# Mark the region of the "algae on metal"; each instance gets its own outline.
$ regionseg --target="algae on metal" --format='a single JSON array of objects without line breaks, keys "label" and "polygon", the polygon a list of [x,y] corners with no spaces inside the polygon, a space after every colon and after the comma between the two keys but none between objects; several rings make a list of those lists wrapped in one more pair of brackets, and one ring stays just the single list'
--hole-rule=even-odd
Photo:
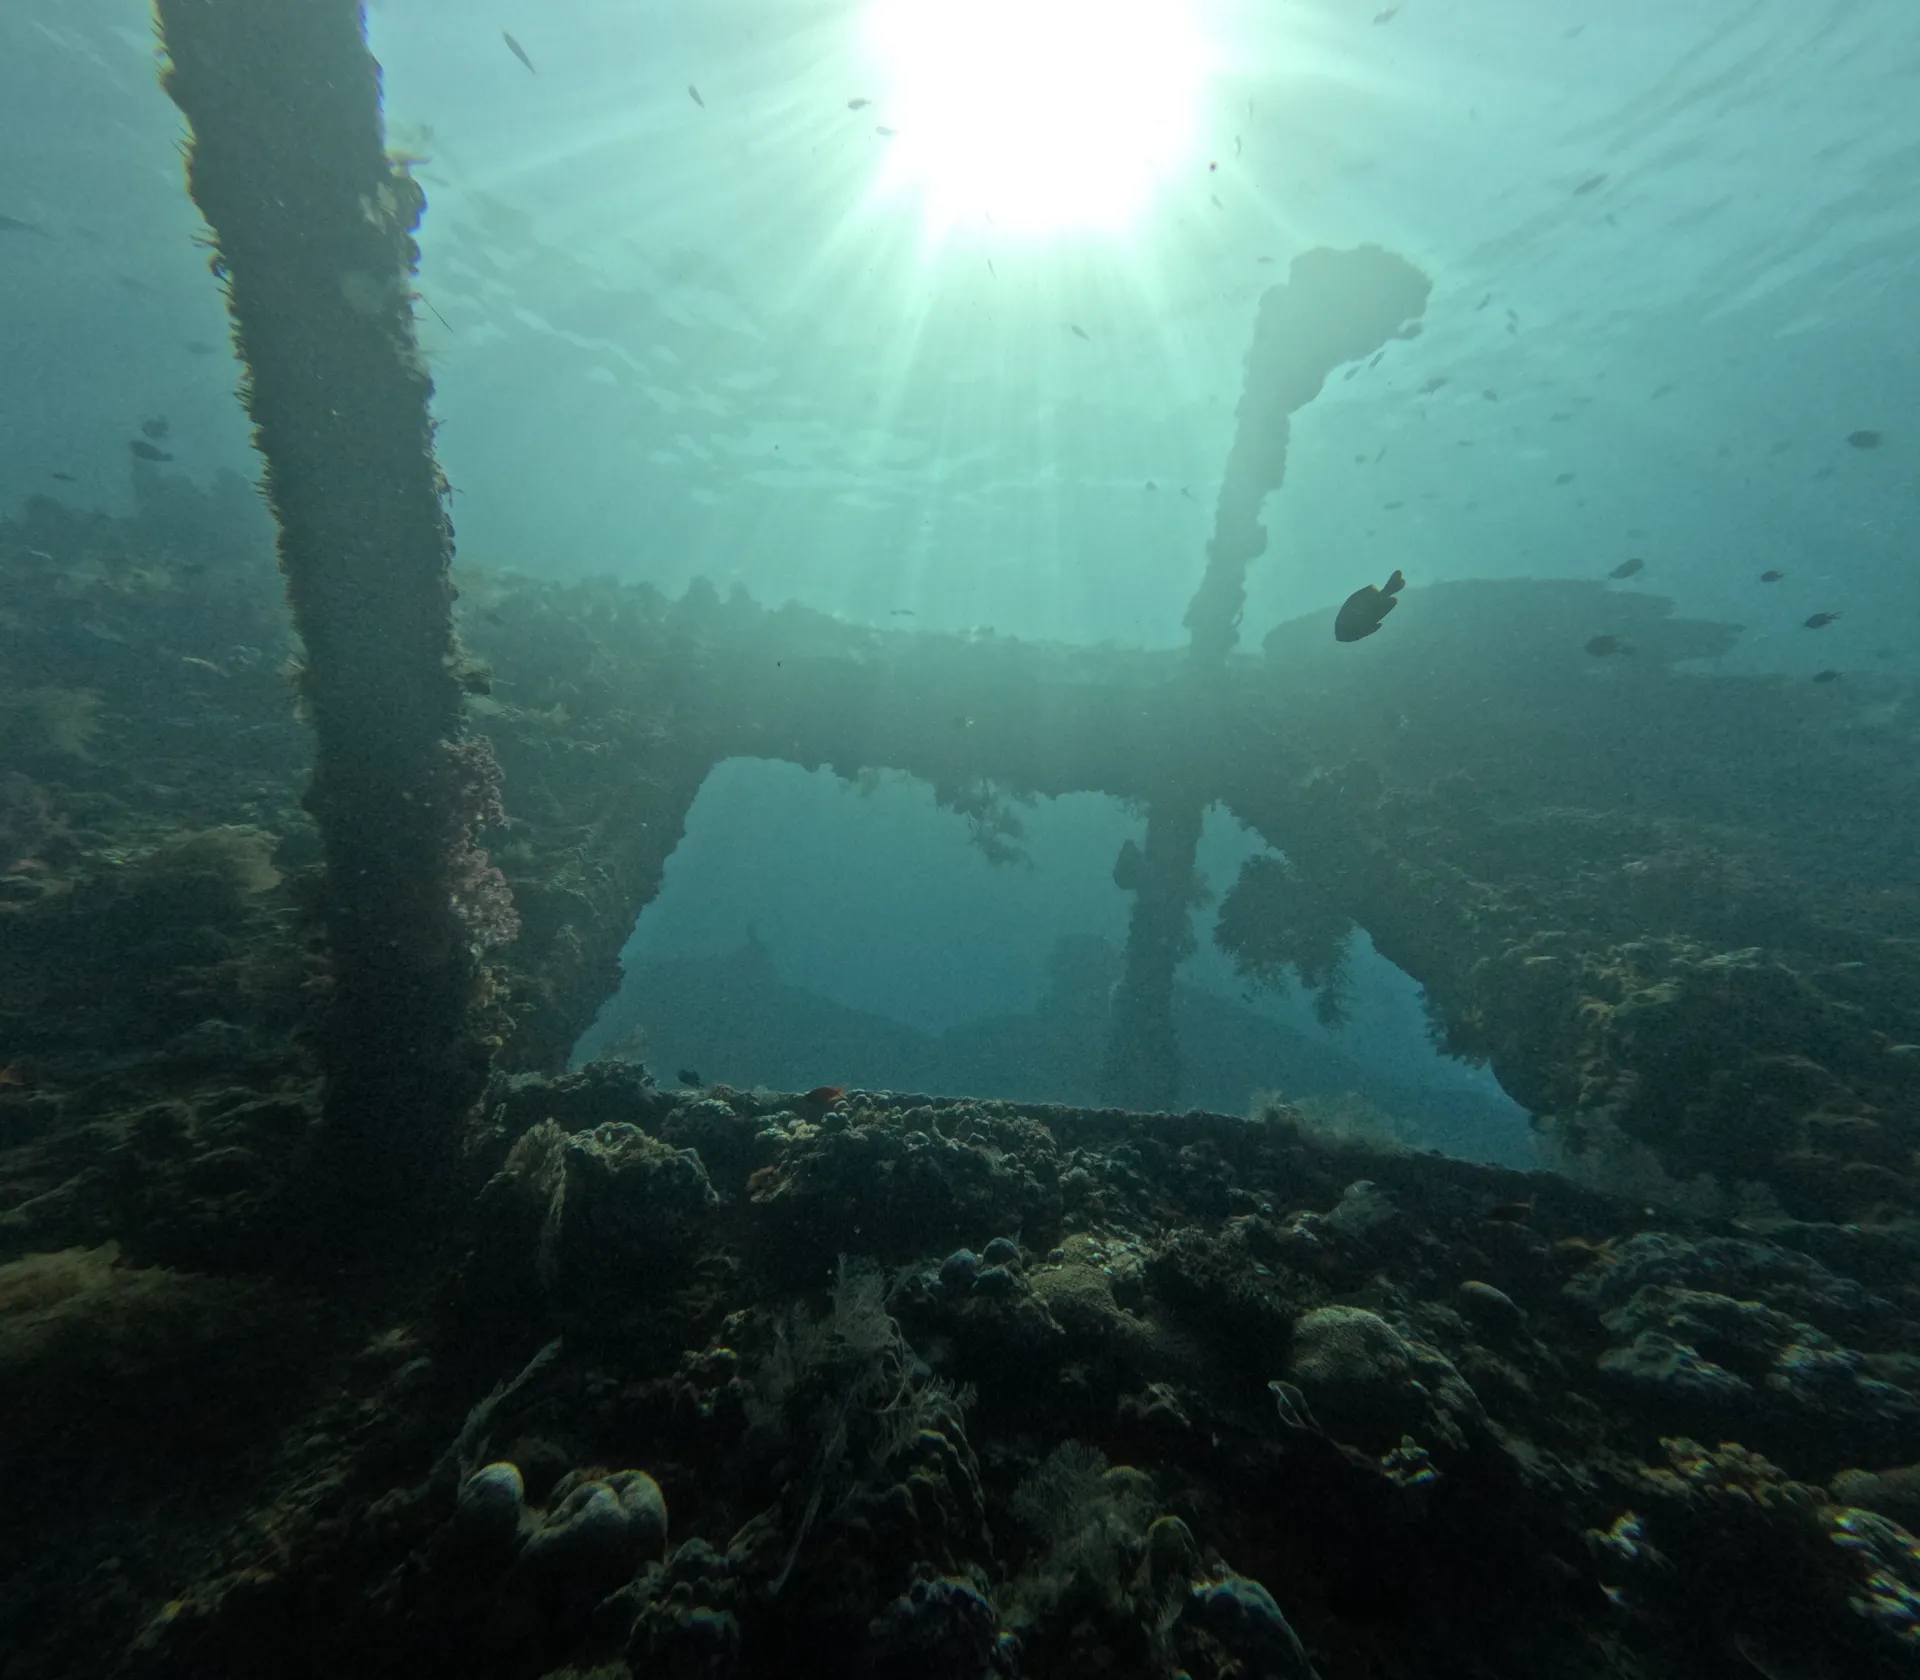
[{"label": "algae on metal", "polygon": [[321,1035],[330,1154],[363,1195],[398,1192],[445,1153],[485,1074],[485,1052],[471,1021],[481,958],[456,904],[458,857],[478,814],[461,806],[474,783],[450,752],[461,734],[459,656],[450,613],[452,531],[433,448],[432,384],[414,337],[411,282],[424,193],[383,148],[379,68],[367,49],[358,0],[157,0],[166,90],[191,124],[188,185],[213,234],[213,272],[224,284],[294,617],[306,650],[300,688],[315,732],[316,764],[306,802],[321,830],[329,873],[325,909],[332,987]]}]

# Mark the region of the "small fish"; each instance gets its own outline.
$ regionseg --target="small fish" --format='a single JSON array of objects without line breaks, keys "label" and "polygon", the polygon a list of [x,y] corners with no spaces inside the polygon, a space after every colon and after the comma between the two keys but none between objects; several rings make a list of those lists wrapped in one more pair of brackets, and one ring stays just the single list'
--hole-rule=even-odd
[{"label": "small fish", "polygon": [[1601,173],[1589,177],[1580,182],[1573,190],[1573,196],[1584,196],[1597,190],[1606,183],[1609,178],[1608,173]]},{"label": "small fish", "polygon": [[1487,1209],[1483,1216],[1485,1220],[1508,1223],[1526,1223],[1531,1217],[1534,1210],[1531,1200],[1518,1200],[1494,1205]]},{"label": "small fish", "polygon": [[1224,205],[1217,195],[1209,193],[1210,202],[1217,208],[1224,211]]},{"label": "small fish", "polygon": [[1608,634],[1591,637],[1584,645],[1585,651],[1591,656],[1603,658],[1633,651],[1620,637]]},{"label": "small fish", "polygon": [[1336,641],[1347,643],[1366,638],[1377,631],[1386,617],[1399,604],[1396,598],[1405,585],[1404,573],[1397,568],[1382,587],[1367,585],[1351,594],[1340,608],[1335,620],[1334,633]]},{"label": "small fish", "polygon": [[1431,395],[1449,383],[1449,376],[1434,376],[1425,381],[1418,389],[1417,395]]},{"label": "small fish", "polygon": [[986,265],[989,270],[990,275],[997,280],[997,272],[991,259],[986,259]]},{"label": "small fish", "polygon": [[884,125],[876,125],[874,132],[878,137],[889,139],[895,137],[897,131],[892,127]]},{"label": "small fish", "polygon": [[50,475],[54,480],[67,483],[71,483],[76,482],[75,476],[66,472],[56,471]]},{"label": "small fish", "polygon": [[1372,20],[1374,25],[1378,26],[1390,23],[1398,13],[1401,8],[1397,5],[1376,13]]},{"label": "small fish", "polygon": [[974,719],[966,715],[956,715],[951,720],[952,727],[957,730],[971,730],[974,726]]},{"label": "small fish", "polygon": [[163,416],[156,416],[143,421],[140,428],[143,436],[156,442],[167,437],[170,429],[169,421]]},{"label": "small fish", "polygon": [[822,1107],[832,1107],[846,1097],[846,1087],[837,1085],[823,1085],[813,1088],[804,1094],[804,1100],[810,1104]]},{"label": "small fish", "polygon": [[1480,312],[1487,308],[1492,299],[1493,293],[1487,292],[1482,298],[1478,304],[1474,307],[1474,312]]},{"label": "small fish", "polygon": [[688,1068],[680,1068],[677,1073],[677,1078],[683,1086],[700,1087],[705,1083],[698,1071]]},{"label": "small fish", "polygon": [[185,342],[184,348],[191,354],[198,356],[212,355],[217,353],[218,347],[212,344],[197,340]]},{"label": "small fish", "polygon": [[1069,324],[1070,331],[1077,337],[1085,341],[1090,341],[1089,334],[1084,331],[1079,325],[1070,323]]},{"label": "small fish", "polygon": [[1179,494],[1184,498],[1190,501],[1195,500],[1190,491],[1189,487],[1182,485],[1179,490]]},{"label": "small fish", "polygon": [[872,102],[868,97],[855,97],[847,100],[847,108],[852,111],[860,111],[870,106]]},{"label": "small fish", "polygon": [[1240,156],[1242,152],[1242,141],[1240,136],[1234,135],[1234,152],[1236,157]]},{"label": "small fish", "polygon": [[1369,370],[1378,365],[1385,355],[1384,349],[1375,354],[1367,364]]},{"label": "small fish", "polygon": [[1555,486],[1563,486],[1574,481],[1576,475],[1570,471],[1565,471],[1556,475],[1553,481]]},{"label": "small fish", "polygon": [[9,215],[0,214],[0,233],[42,233],[41,229],[34,224]]},{"label": "small fish", "polygon": [[1144,484],[1144,489],[1151,492],[1159,490],[1156,481],[1151,480],[1147,480]]},{"label": "small fish", "polygon": [[1615,579],[1625,579],[1636,575],[1644,569],[1644,560],[1635,556],[1624,561],[1609,571],[1609,577]]},{"label": "small fish", "polygon": [[1812,615],[1805,620],[1803,627],[1810,629],[1819,629],[1835,621],[1841,614],[1837,611],[1821,611]]},{"label": "small fish", "polygon": [[1883,434],[1876,430],[1864,429],[1851,432],[1846,439],[1847,443],[1857,449],[1866,450],[1878,448],[1883,440]]},{"label": "small fish", "polygon": [[1782,570],[1770,569],[1759,574],[1759,581],[1770,584],[1782,580],[1786,574]]},{"label": "small fish", "polygon": [[517,58],[530,73],[537,73],[526,52],[511,34],[503,31],[502,38],[509,51]]},{"label": "small fish", "polygon": [[705,110],[705,103],[696,85],[688,84],[687,91],[691,99],[699,107]]},{"label": "small fish", "polygon": [[1551,422],[1566,422],[1571,420],[1573,416],[1570,412],[1562,411],[1555,411],[1548,416]]},{"label": "small fish", "polygon": [[1838,669],[1826,668],[1814,674],[1812,681],[1816,683],[1829,683],[1840,679],[1842,673]]},{"label": "small fish", "polygon": [[916,616],[914,609],[891,609],[888,616]]},{"label": "small fish", "polygon": [[130,440],[128,446],[131,452],[140,459],[152,462],[168,462],[174,459],[172,455],[162,451],[144,439]]},{"label": "small fish", "polygon": [[1496,389],[1490,388],[1485,388],[1481,393],[1483,400],[1490,402],[1495,402],[1499,401],[1499,395]]}]

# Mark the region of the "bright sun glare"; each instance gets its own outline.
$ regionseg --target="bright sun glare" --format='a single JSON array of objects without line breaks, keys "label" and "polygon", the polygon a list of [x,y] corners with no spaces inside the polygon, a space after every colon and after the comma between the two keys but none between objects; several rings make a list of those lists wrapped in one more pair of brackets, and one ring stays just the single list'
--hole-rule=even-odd
[{"label": "bright sun glare", "polygon": [[1002,231],[1031,233],[1124,227],[1174,165],[1190,155],[1205,65],[1199,33],[1181,0],[872,0],[868,24],[890,84],[872,112],[892,131],[883,185],[921,190],[932,230],[942,233],[964,218],[988,215]]}]

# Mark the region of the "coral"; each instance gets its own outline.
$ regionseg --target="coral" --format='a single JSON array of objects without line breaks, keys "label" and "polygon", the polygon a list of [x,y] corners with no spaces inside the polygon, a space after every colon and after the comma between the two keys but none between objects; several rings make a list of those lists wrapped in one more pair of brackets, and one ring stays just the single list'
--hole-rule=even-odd
[{"label": "coral", "polygon": [[0,758],[26,760],[63,758],[89,760],[89,749],[101,730],[100,713],[104,698],[97,690],[49,684],[0,694]]}]

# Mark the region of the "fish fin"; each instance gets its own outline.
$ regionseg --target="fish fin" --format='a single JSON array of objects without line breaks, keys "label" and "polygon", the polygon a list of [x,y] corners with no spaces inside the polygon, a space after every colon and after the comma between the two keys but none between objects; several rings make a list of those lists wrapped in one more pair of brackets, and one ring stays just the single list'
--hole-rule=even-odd
[{"label": "fish fin", "polygon": [[1400,569],[1396,568],[1382,588],[1381,593],[1386,596],[1391,597],[1397,595],[1405,586],[1406,581],[1403,573]]}]

